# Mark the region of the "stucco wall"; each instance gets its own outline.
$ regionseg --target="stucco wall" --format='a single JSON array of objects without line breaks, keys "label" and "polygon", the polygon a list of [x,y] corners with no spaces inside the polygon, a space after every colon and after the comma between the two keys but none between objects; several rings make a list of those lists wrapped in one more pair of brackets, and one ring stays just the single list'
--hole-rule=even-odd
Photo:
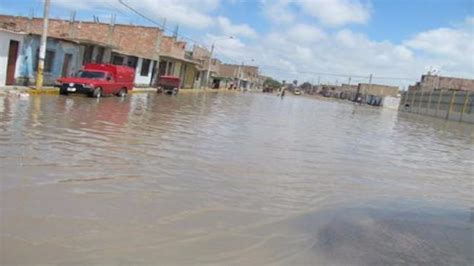
[{"label": "stucco wall", "polygon": [[194,87],[194,84],[197,71],[195,67],[191,64],[187,64],[186,72],[185,74],[183,87],[186,88],[190,89]]},{"label": "stucco wall", "polygon": [[389,96],[396,97],[398,94],[399,89],[398,87],[383,85],[378,84],[374,84],[360,83],[359,86],[359,92],[363,94],[373,95],[380,96]]},{"label": "stucco wall", "polygon": [[[79,45],[54,39],[48,38],[47,45],[47,50],[54,51],[55,55],[51,72],[44,72],[44,85],[50,85],[54,84],[55,80],[61,76],[63,67],[64,57],[66,53],[72,54],[72,59],[70,67],[70,74],[75,72],[80,69],[82,65],[83,47]],[[19,84],[33,84],[36,76],[35,66],[37,63],[36,59],[37,49],[39,49],[40,43],[40,36],[27,36],[24,41],[20,54],[20,62],[19,71],[17,72],[16,81]]]},{"label": "stucco wall", "polygon": [[5,86],[6,79],[8,58],[9,50],[10,40],[14,40],[19,42],[18,56],[16,64],[15,77],[18,75],[18,70],[20,67],[21,59],[20,54],[23,44],[24,35],[2,31],[0,31],[0,86]]}]

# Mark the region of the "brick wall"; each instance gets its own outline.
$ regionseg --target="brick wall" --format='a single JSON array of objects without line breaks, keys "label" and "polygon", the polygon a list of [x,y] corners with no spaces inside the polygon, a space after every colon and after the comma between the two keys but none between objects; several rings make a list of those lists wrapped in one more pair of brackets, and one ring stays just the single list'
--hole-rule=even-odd
[{"label": "brick wall", "polygon": [[160,50],[161,54],[167,56],[179,59],[184,59],[185,55],[186,43],[181,41],[177,41],[174,37],[164,36],[162,39],[162,41],[160,46]]},{"label": "brick wall", "polygon": [[358,87],[358,85],[352,85],[346,84],[342,84],[341,86],[341,90],[345,92],[356,92]]},{"label": "brick wall", "polygon": [[474,91],[474,80],[470,79],[466,79],[449,77],[438,76],[432,75],[423,75],[420,84],[416,87],[424,91],[431,91],[435,89],[446,89]]},{"label": "brick wall", "polygon": [[[56,38],[86,40],[100,44],[113,46],[116,51],[126,54],[152,59],[158,58],[157,50],[158,51],[157,43],[158,39],[162,37],[162,32],[159,28],[150,27],[115,24],[112,28],[109,24],[101,23],[78,21],[71,23],[66,20],[49,19],[48,36]],[[42,19],[36,18],[30,20],[26,17],[20,17],[0,15],[0,28],[4,28],[15,31],[21,31],[40,35],[42,32],[42,27],[43,23]]]},{"label": "brick wall", "polygon": [[221,64],[220,67],[220,76],[225,77],[232,78],[237,77],[238,71],[238,67],[237,65],[225,64]]}]

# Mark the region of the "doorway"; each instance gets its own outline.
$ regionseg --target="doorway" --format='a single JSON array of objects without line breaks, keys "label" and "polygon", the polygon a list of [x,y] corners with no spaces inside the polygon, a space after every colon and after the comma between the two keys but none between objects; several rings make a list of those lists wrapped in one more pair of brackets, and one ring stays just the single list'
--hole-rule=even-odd
[{"label": "doorway", "polygon": [[72,59],[73,54],[66,53],[64,56],[64,60],[62,70],[62,77],[66,77],[69,76],[70,72],[70,67]]},{"label": "doorway", "polygon": [[18,41],[10,40],[8,57],[7,68],[6,85],[13,85],[15,82],[15,75],[16,63],[18,55],[19,42]]}]

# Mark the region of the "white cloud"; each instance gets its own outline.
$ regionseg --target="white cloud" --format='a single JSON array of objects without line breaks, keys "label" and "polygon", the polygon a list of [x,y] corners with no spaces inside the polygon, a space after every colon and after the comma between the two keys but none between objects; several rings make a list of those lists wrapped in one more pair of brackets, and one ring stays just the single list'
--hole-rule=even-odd
[{"label": "white cloud", "polygon": [[210,41],[215,40],[220,40],[215,45],[215,53],[217,57],[229,63],[237,63],[243,60],[248,60],[247,56],[251,55],[247,51],[247,44],[243,42],[238,38],[230,39],[228,35],[218,35],[206,34],[206,40]]},{"label": "white cloud", "polygon": [[297,2],[301,7],[303,12],[318,19],[322,24],[330,26],[342,26],[349,23],[364,24],[370,19],[370,8],[367,4],[363,4],[358,0],[297,0]]},{"label": "white cloud", "polygon": [[[333,82],[337,79],[346,81],[349,75],[356,75],[365,76],[358,79],[352,76],[352,82],[366,82],[371,73],[376,77],[403,77],[411,80],[373,80],[378,82],[396,85],[407,85],[413,83],[433,65],[444,75],[474,77],[474,32],[474,17],[468,17],[461,23],[420,32],[401,42],[375,41],[364,34],[347,28],[324,30],[320,26],[340,26],[357,23],[367,23],[370,18],[371,7],[365,0],[335,0],[330,2],[326,0],[261,0],[260,5],[265,16],[273,22],[267,32],[257,33],[249,24],[236,24],[227,17],[210,17],[219,5],[219,0],[204,0],[204,3],[191,0],[125,0],[130,4],[148,15],[152,14],[157,21],[162,17],[167,17],[169,21],[190,27],[194,37],[210,45],[211,40],[236,35],[235,39],[220,40],[216,45],[215,54],[225,62],[238,63],[255,59],[255,64],[260,65],[264,73],[269,74],[280,80],[284,79],[289,80],[297,79],[301,81],[315,79],[319,76],[324,80]],[[56,3],[68,4],[76,9],[78,5],[84,5],[86,9],[101,8],[111,10],[110,5],[118,8],[116,0],[86,0],[71,4],[71,0],[55,0]],[[347,77],[336,77],[319,73],[329,73],[346,74]],[[213,30],[213,34],[206,34],[205,29]],[[122,13],[130,14],[130,10]],[[307,17],[314,18],[310,22]]]},{"label": "white cloud", "polygon": [[[466,27],[454,28],[441,28],[427,31],[416,34],[414,37],[406,41],[405,44],[413,49],[420,50],[432,56],[450,57],[454,59],[461,60],[468,58],[471,55],[470,59],[472,63],[474,52],[474,33],[472,28],[466,25]],[[469,20],[466,20],[467,23]]]},{"label": "white cloud", "polygon": [[295,15],[290,8],[290,3],[291,5],[292,0],[262,0],[262,5],[263,13],[265,17],[274,23],[279,24],[287,24],[293,22],[295,19]]},{"label": "white cloud", "polygon": [[314,42],[325,38],[326,36],[325,32],[319,28],[315,26],[304,24],[296,24],[289,29],[287,34],[292,38],[301,42],[308,43]]},{"label": "white cloud", "polygon": [[[147,16],[157,21],[162,21],[165,17],[169,23],[170,22],[193,28],[204,28],[212,25],[213,19],[207,13],[217,8],[219,4],[219,0],[202,0],[198,1],[193,0],[187,1],[165,0],[122,0],[127,4]],[[106,10],[113,12],[118,10],[123,13],[133,14],[132,12],[118,2],[118,0],[83,0],[79,1],[65,0],[54,0],[53,4],[74,10],[93,10],[97,11]]]},{"label": "white cloud", "polygon": [[227,36],[241,36],[246,37],[253,38],[257,37],[257,34],[253,28],[246,24],[241,24],[237,25],[232,23],[229,19],[225,17],[219,16],[216,20],[219,27],[223,34]]},{"label": "white cloud", "polygon": [[274,23],[279,24],[289,24],[294,22],[298,16],[306,15],[318,19],[320,23],[326,26],[335,27],[343,26],[347,24],[366,24],[370,18],[371,9],[369,4],[363,3],[359,0],[271,0],[262,0],[262,4],[265,16]]},{"label": "white cloud", "polygon": [[[474,77],[473,58],[474,51],[472,47],[473,33],[468,23],[469,19],[461,25],[448,28],[435,29],[417,34],[411,39],[397,43],[371,40],[367,35],[346,29],[339,30],[331,34],[324,33],[320,39],[307,41],[290,34],[291,29],[301,28],[308,29],[315,26],[308,25],[302,26],[298,24],[283,31],[276,30],[262,36],[252,42],[239,42],[238,46],[234,45],[228,47],[221,45],[219,54],[232,58],[238,58],[243,57],[254,58],[265,74],[269,74],[280,80],[290,80],[297,79],[302,82],[308,80],[317,80],[320,75],[322,82],[346,82],[351,74],[353,82],[367,82],[370,74],[374,75],[374,82],[404,87],[415,82],[431,67],[436,67],[445,75],[468,77]],[[346,77],[334,77],[323,73],[331,73],[347,75]],[[378,77],[391,77],[404,79],[378,79]],[[439,36],[446,35],[444,39]]]}]

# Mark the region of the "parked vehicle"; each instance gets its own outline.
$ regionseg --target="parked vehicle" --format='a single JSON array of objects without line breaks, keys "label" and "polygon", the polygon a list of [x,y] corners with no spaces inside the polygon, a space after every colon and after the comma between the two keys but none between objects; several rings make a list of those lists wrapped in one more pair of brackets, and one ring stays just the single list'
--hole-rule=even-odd
[{"label": "parked vehicle", "polygon": [[301,91],[298,89],[294,89],[293,94],[296,95],[301,95]]},{"label": "parked vehicle", "polygon": [[176,95],[179,91],[180,83],[181,82],[179,77],[171,76],[160,76],[158,81],[157,84],[157,92],[160,93],[164,93],[172,95]]},{"label": "parked vehicle", "polygon": [[116,95],[123,98],[127,93],[133,89],[133,85],[135,74],[134,69],[126,66],[120,66],[108,64],[87,64],[72,77],[62,77],[56,81],[56,86],[60,88],[60,95],[67,95],[70,93],[82,93],[92,97],[98,98],[105,95]]}]

